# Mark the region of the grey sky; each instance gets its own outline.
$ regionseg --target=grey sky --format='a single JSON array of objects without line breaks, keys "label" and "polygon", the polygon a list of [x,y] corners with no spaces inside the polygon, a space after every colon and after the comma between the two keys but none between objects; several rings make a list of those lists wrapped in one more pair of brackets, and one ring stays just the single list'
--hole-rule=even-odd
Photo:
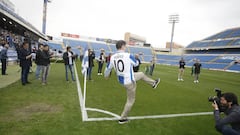
[{"label": "grey sky", "polygon": [[[59,37],[61,32],[97,37],[117,39],[124,39],[124,32],[129,32],[146,37],[147,41],[155,47],[165,47],[165,42],[170,41],[171,31],[171,26],[168,22],[168,15],[176,13],[180,15],[180,22],[176,26],[174,38],[174,41],[185,46],[195,40],[199,40],[226,29],[236,27],[240,27],[240,7],[239,9],[240,0],[54,0],[48,4],[47,25],[47,34]],[[41,31],[42,19],[43,0],[11,0],[15,5],[17,12]]]}]

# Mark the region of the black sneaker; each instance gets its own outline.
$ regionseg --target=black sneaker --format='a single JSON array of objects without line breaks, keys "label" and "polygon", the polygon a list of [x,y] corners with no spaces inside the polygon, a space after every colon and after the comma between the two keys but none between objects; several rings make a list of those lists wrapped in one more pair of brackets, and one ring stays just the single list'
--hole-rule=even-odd
[{"label": "black sneaker", "polygon": [[127,119],[122,119],[117,122],[120,124],[124,124],[129,122],[129,120]]},{"label": "black sneaker", "polygon": [[155,90],[160,82],[160,78],[156,79],[152,86]]}]

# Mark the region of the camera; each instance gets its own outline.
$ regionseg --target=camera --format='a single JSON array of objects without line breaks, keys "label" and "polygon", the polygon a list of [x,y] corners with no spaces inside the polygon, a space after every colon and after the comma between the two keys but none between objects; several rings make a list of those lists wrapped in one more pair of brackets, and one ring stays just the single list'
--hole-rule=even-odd
[{"label": "camera", "polygon": [[220,104],[220,100],[222,93],[221,95],[221,90],[219,88],[215,88],[215,90],[214,90],[217,94],[216,95],[218,96],[212,96],[208,97],[208,101],[210,102],[214,102],[215,101],[218,105],[218,101]]},{"label": "camera", "polygon": [[215,88],[214,91],[216,92],[216,96],[212,96],[208,97],[208,101],[211,102],[215,103],[213,102],[215,101],[218,106],[220,112],[223,112],[227,109],[221,105],[220,100],[222,95],[222,91],[218,88]]}]

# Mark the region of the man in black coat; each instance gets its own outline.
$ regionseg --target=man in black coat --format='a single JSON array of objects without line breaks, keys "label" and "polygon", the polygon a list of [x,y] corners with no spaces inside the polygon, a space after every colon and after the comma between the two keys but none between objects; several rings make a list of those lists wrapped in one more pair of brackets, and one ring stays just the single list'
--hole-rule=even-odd
[{"label": "man in black coat", "polygon": [[88,63],[89,63],[87,71],[88,80],[92,80],[92,75],[91,77],[92,71],[93,66],[94,68],[94,61],[93,61],[95,58],[95,54],[93,50],[89,49],[88,50]]},{"label": "man in black coat", "polygon": [[71,48],[69,45],[66,49],[68,50],[65,52],[64,51],[63,58],[65,66],[66,81],[70,81],[68,79],[68,67],[69,69],[71,74],[72,80],[73,81],[75,81],[74,76],[74,71],[73,66],[74,62],[73,61],[75,58],[75,56],[71,50]]},{"label": "man in black coat", "polygon": [[7,60],[8,58],[7,53],[9,46],[10,45],[6,44],[2,47],[5,47],[0,51],[0,55],[2,66],[2,75],[7,75],[6,72],[7,64]]},{"label": "man in black coat", "polygon": [[28,76],[31,64],[31,60],[32,56],[29,50],[29,44],[26,42],[24,42],[22,46],[22,47],[19,52],[20,66],[22,71],[21,72],[21,77],[22,85],[26,85],[27,83],[31,83],[28,80]]}]

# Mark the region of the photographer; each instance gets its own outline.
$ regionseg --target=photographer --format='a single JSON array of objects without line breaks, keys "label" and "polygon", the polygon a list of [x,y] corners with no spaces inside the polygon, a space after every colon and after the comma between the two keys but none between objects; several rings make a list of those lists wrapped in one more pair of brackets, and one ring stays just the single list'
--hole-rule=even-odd
[{"label": "photographer", "polygon": [[[240,135],[240,107],[238,104],[238,100],[236,95],[232,93],[225,93],[221,95],[220,102],[220,106],[217,105],[216,101],[214,101],[214,103],[212,105],[214,109],[214,115],[216,124],[215,126],[218,131],[224,135]],[[221,118],[220,115],[220,107],[222,111],[223,110],[226,115],[225,117]]]}]

